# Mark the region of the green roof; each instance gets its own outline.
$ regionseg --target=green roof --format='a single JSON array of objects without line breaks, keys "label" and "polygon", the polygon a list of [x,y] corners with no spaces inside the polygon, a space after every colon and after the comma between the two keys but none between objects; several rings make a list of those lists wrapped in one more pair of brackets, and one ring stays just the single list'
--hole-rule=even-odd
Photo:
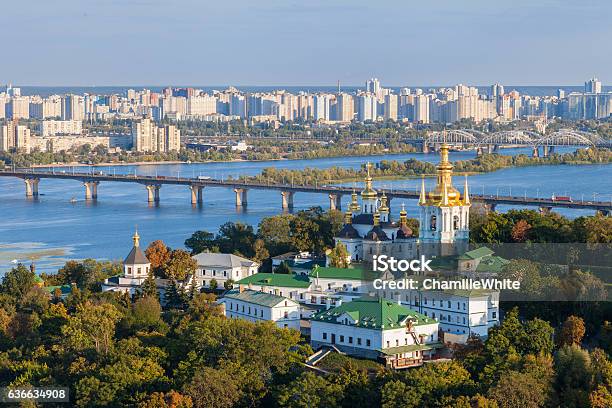
[{"label": "green roof", "polygon": [[334,279],[357,280],[372,280],[376,278],[377,274],[370,270],[367,270],[361,267],[349,268],[321,267],[319,267],[312,270],[309,275],[312,278]]},{"label": "green roof", "polygon": [[44,283],[44,281],[39,275],[35,275],[34,281],[37,283]]},{"label": "green roof", "polygon": [[[282,302],[289,299],[284,297],[268,293],[246,289],[241,292],[238,290],[232,290],[225,293],[223,297],[233,299],[244,301],[253,304],[264,306],[273,307]],[[293,301],[290,302],[294,303]]]},{"label": "green roof", "polygon": [[507,260],[498,256],[487,256],[480,260],[475,272],[493,272],[498,273],[502,271],[506,265],[511,262]]},{"label": "green roof", "polygon": [[66,285],[56,286],[45,286],[41,289],[43,289],[47,291],[52,295],[54,295],[56,289],[60,289],[61,293],[61,295],[66,295],[71,293],[72,291],[72,285],[68,284],[64,284]]},{"label": "green roof", "polygon": [[463,260],[478,259],[491,255],[495,252],[490,249],[486,247],[481,247],[467,252],[460,256],[459,259]]},{"label": "green roof", "polygon": [[258,273],[242,279],[236,283],[246,285],[251,284],[265,286],[277,287],[308,288],[310,285],[310,281],[308,277],[303,275],[272,273]]},{"label": "green roof", "polygon": [[348,302],[344,303],[339,306],[320,312],[312,316],[312,320],[337,324],[337,318],[345,313],[351,316],[356,322],[355,326],[364,328],[380,330],[397,329],[405,326],[405,319],[411,320],[414,326],[437,323],[436,321],[422,314],[400,305],[396,302],[381,298],[371,297],[364,297]]},{"label": "green roof", "polygon": [[421,344],[416,344],[387,348],[377,350],[384,354],[389,355],[397,354],[407,352],[419,351],[424,350],[429,350],[443,348],[444,346],[442,343],[438,342],[437,343]]}]

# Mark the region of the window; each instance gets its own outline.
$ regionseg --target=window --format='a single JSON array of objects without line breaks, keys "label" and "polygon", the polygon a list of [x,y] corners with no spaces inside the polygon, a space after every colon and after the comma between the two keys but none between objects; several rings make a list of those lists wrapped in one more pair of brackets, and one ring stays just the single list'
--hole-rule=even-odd
[{"label": "window", "polygon": [[251,314],[251,308],[249,305],[248,310],[248,314]]},{"label": "window", "polygon": [[390,346],[390,341],[387,340],[386,343],[387,348],[391,347]]},{"label": "window", "polygon": [[227,277],[227,271],[224,271],[223,274],[224,277]]},{"label": "window", "polygon": [[437,224],[436,226],[437,219],[435,215],[432,215],[430,219],[430,228],[433,232],[434,231],[436,230]]},{"label": "window", "polygon": [[492,318],[495,319],[497,314],[495,311],[493,312],[492,313]]},{"label": "window", "polygon": [[460,229],[459,217],[456,214],[453,218],[453,230],[456,230]]},{"label": "window", "polygon": [[139,266],[137,269],[137,273],[140,274],[141,273],[141,269]]},{"label": "window", "polygon": [[436,317],[435,312],[432,312],[432,318],[435,319],[436,319]]},{"label": "window", "polygon": [[399,346],[399,339],[396,339],[396,346]]},{"label": "window", "polygon": [[449,315],[451,314],[447,315],[448,321],[451,322],[451,315]]},{"label": "window", "polygon": [[323,332],[322,336],[323,340],[327,340],[327,333],[325,332]]},{"label": "window", "polygon": [[366,339],[366,346],[369,347],[371,346],[371,341],[370,339]]},{"label": "window", "polygon": [[289,315],[288,311],[285,311],[284,313],[284,317],[286,320],[289,316]]},{"label": "window", "polygon": [[263,309],[261,309],[260,312],[260,317],[263,317]]},{"label": "window", "polygon": [[349,344],[353,344],[353,337],[349,336],[349,339],[348,340]]},{"label": "window", "polygon": [[466,310],[466,305],[467,304],[463,303],[463,310]]},{"label": "window", "polygon": [[451,302],[449,300],[447,303],[447,306],[450,310],[451,306]]},{"label": "window", "polygon": [[428,303],[427,297],[425,297],[424,300],[424,304],[427,305]]},{"label": "window", "polygon": [[128,269],[128,274],[131,274],[132,272],[132,268],[130,267],[126,268]]},{"label": "window", "polygon": [[457,302],[457,309],[460,310],[460,302]]},{"label": "window", "polygon": [[463,324],[466,324],[466,319],[467,318],[463,317]]},{"label": "window", "polygon": [[286,299],[284,302],[284,306],[287,307],[288,305]]},{"label": "window", "polygon": [[361,345],[362,343],[362,339],[361,338],[357,338],[357,345]]},{"label": "window", "polygon": [[245,310],[245,306],[243,305],[242,305],[242,310],[243,314]]},{"label": "window", "polygon": [[344,342],[344,335],[340,335],[340,342]]}]

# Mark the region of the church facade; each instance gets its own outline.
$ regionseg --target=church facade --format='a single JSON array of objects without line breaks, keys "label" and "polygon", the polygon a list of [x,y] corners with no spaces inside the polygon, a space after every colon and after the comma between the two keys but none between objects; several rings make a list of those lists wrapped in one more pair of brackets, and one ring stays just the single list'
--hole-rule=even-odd
[{"label": "church facade", "polygon": [[343,227],[335,238],[336,244],[341,243],[346,246],[351,262],[371,263],[375,255],[386,255],[401,259],[411,259],[421,255],[450,255],[464,252],[467,248],[469,237],[469,211],[471,205],[466,177],[463,195],[454,187],[452,181],[452,172],[453,166],[448,159],[449,145],[443,144],[440,149],[440,161],[437,167],[436,185],[432,191],[426,191],[424,180],[422,182],[419,203],[419,228],[418,237],[409,227],[407,221],[407,213],[403,207],[399,214],[397,223],[390,218],[389,200],[383,191],[381,195],[372,187],[371,166],[368,162],[364,189],[361,193],[361,203],[359,203],[357,194],[353,192],[351,202],[346,212]]}]

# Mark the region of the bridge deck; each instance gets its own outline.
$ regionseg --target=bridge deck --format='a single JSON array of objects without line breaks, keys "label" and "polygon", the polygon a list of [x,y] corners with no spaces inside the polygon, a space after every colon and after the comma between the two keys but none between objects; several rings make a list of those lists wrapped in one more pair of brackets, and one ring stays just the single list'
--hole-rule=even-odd
[{"label": "bridge deck", "polygon": [[[317,186],[300,186],[288,184],[264,183],[255,183],[236,180],[203,179],[193,178],[184,178],[165,176],[155,176],[95,173],[77,173],[71,172],[7,170],[9,171],[0,171],[0,177],[15,177],[25,179],[31,178],[68,179],[83,181],[96,181],[136,183],[147,185],[176,185],[246,189],[275,190],[280,191],[348,195],[353,192],[353,188],[349,187],[321,185]],[[587,209],[612,212],[612,202],[598,201],[560,201],[549,198],[541,198],[514,196],[470,194],[471,201],[492,205],[506,205]],[[419,192],[407,190],[394,190],[386,191],[388,198],[419,199]]]}]

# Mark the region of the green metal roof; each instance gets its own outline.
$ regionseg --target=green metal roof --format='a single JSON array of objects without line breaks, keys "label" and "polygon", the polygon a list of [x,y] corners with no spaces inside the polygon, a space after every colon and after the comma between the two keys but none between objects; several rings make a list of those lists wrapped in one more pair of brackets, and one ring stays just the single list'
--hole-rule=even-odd
[{"label": "green metal roof", "polygon": [[486,247],[481,247],[467,252],[460,256],[459,259],[464,260],[474,259],[478,259],[492,255],[495,252],[490,249]]},{"label": "green metal roof", "polygon": [[65,285],[57,286],[45,286],[41,289],[43,289],[47,291],[52,295],[54,295],[56,289],[60,289],[61,293],[61,295],[66,295],[71,293],[72,291],[72,285],[66,284]]},{"label": "green metal roof", "polygon": [[506,265],[511,262],[507,260],[498,256],[487,256],[480,260],[475,272],[493,272],[497,273],[501,272]]},{"label": "green metal roof", "polygon": [[442,343],[438,342],[437,343],[421,344],[416,344],[387,348],[377,350],[384,354],[389,355],[398,354],[406,352],[411,352],[415,351],[428,350],[443,348],[444,346]]},{"label": "green metal roof", "polygon": [[349,268],[321,267],[319,267],[312,270],[309,275],[311,278],[334,279],[357,280],[372,280],[376,278],[377,274],[370,270],[367,270],[361,267]]},{"label": "green metal roof", "polygon": [[285,297],[263,292],[246,289],[241,292],[238,290],[232,290],[225,293],[223,297],[226,298],[244,301],[253,304],[270,307],[274,307],[278,304],[287,300],[293,304],[295,302]]},{"label": "green metal roof", "polygon": [[426,316],[387,299],[372,297],[362,297],[316,314],[310,319],[318,321],[339,324],[336,319],[345,313],[351,316],[356,322],[355,326],[365,328],[379,330],[397,329],[405,326],[401,323],[407,318],[411,320],[414,326],[429,324],[435,324],[436,321]]},{"label": "green metal roof", "polygon": [[277,287],[308,288],[310,285],[310,281],[308,277],[303,275],[272,273],[258,273],[242,279],[236,283],[246,285],[251,284],[265,286]]}]

